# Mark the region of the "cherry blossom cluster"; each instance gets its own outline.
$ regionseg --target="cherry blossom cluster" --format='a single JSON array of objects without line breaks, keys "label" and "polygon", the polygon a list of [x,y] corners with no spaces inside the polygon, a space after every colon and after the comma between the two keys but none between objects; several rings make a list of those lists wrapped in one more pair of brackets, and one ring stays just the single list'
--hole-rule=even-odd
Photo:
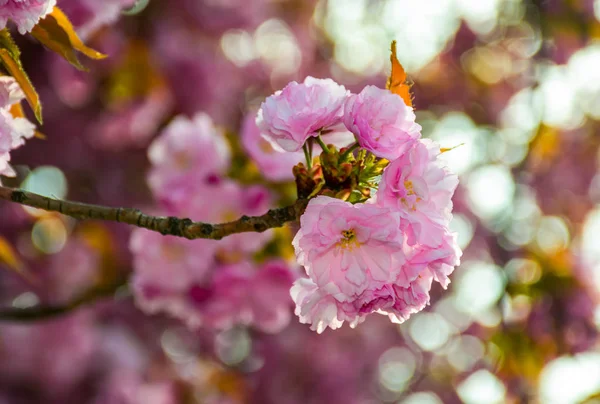
[{"label": "cherry blossom cluster", "polygon": [[[133,288],[137,303],[144,311],[152,313],[165,312],[183,320],[192,327],[203,327],[225,329],[238,324],[250,325],[267,332],[278,332],[290,322],[292,310],[289,290],[296,275],[284,260],[274,259],[258,262],[252,258],[273,238],[273,232],[237,234],[221,240],[189,240],[160,234],[137,228],[130,239],[130,248],[134,256]],[[148,183],[163,214],[190,218],[194,220],[217,223],[234,220],[243,215],[261,215],[270,207],[271,195],[264,186],[243,186],[226,176],[231,164],[231,151],[223,132],[214,125],[212,119],[203,112],[191,117],[177,116],[150,145],[148,153],[152,167],[148,175]]]},{"label": "cherry blossom cluster", "polygon": [[[256,122],[264,137],[277,150],[293,153],[299,151],[309,142],[341,124],[355,136],[363,163],[369,154],[386,165],[381,174],[369,180],[376,193],[371,197],[354,204],[344,200],[348,192],[327,189],[327,182],[317,197],[311,199],[300,221],[301,226],[293,241],[298,262],[304,267],[308,278],[297,279],[291,291],[300,321],[320,333],[328,327],[336,329],[346,321],[353,327],[362,322],[368,314],[375,312],[387,315],[393,322],[400,323],[429,304],[432,282],[436,281],[446,288],[449,283],[448,276],[459,263],[461,252],[457,245],[455,235],[449,231],[453,194],[458,183],[458,177],[451,173],[439,157],[440,149],[438,145],[421,137],[421,128],[416,122],[412,107],[406,105],[402,98],[387,90],[368,85],[358,94],[353,94],[331,80],[308,77],[302,84],[293,82],[266,99],[258,113]],[[328,172],[349,173],[360,160],[351,158]],[[326,154],[335,152],[331,149],[321,155],[321,163],[329,161]],[[349,183],[345,173],[341,182]]]},{"label": "cherry blossom cluster", "polygon": [[13,108],[19,107],[19,102],[26,97],[18,84],[12,77],[6,76],[0,76],[0,175],[11,177],[15,175],[13,168],[9,165],[10,157],[10,151],[24,145],[26,139],[33,137],[35,133],[35,126],[24,117],[16,116],[11,112]]},{"label": "cherry blossom cluster", "polygon": [[25,34],[31,31],[41,18],[49,14],[56,5],[56,0],[0,0],[0,29],[5,29],[8,19],[15,23],[20,34]]}]

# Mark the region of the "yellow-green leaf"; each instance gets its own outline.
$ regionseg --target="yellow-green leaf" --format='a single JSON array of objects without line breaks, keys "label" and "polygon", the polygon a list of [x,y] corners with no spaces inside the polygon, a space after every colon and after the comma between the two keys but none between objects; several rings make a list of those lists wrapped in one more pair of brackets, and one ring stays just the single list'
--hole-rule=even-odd
[{"label": "yellow-green leaf", "polygon": [[31,33],[37,39],[46,47],[60,55],[75,67],[80,70],[86,70],[77,57],[77,52],[81,52],[86,56],[92,59],[104,59],[106,55],[86,46],[78,36],[75,31],[73,26],[66,15],[57,7],[54,7],[53,11],[40,21],[33,29]]},{"label": "yellow-green leaf", "polygon": [[0,61],[12,77],[17,81],[21,88],[38,121],[42,124],[42,107],[38,95],[22,65],[20,59],[20,50],[14,42],[8,30],[6,29],[0,31]]}]

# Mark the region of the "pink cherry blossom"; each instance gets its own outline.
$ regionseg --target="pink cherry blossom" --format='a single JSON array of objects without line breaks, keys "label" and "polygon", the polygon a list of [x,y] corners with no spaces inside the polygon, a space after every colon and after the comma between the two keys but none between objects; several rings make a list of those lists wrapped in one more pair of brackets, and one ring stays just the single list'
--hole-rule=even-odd
[{"label": "pink cherry blossom", "polygon": [[357,295],[375,284],[382,285],[394,279],[400,271],[405,259],[403,249],[403,235],[400,230],[400,217],[388,209],[368,204],[353,204],[325,196],[320,196],[311,200],[300,220],[301,226],[293,241],[298,263],[304,266],[309,277],[320,287],[333,282],[339,289],[338,299],[342,301],[350,296]]},{"label": "pink cherry blossom", "polygon": [[10,151],[23,145],[26,139],[33,137],[35,130],[35,126],[25,118],[19,117],[14,118],[10,111],[10,107],[24,98],[24,94],[14,79],[8,76],[0,76],[0,175],[11,176],[16,175],[9,164],[10,158]]},{"label": "pink cherry blossom", "polygon": [[51,12],[56,4],[56,0],[0,0],[0,29],[4,29],[6,26],[9,19],[13,21],[16,25],[20,34],[25,34],[31,31],[35,25],[39,22],[39,19],[44,17]]},{"label": "pink cherry blossom", "polygon": [[340,123],[342,119],[345,101],[349,95],[348,91],[342,86],[329,79],[318,79],[308,76],[301,85],[294,81],[290,83],[282,90],[267,98],[262,104],[257,117],[257,125],[263,132],[263,136],[276,147],[286,151],[292,152],[300,150],[307,139],[312,136],[316,136],[320,130],[332,127]]},{"label": "pink cherry blossom", "polygon": [[257,165],[265,178],[274,181],[286,181],[293,180],[292,167],[305,160],[303,152],[284,152],[276,148],[262,136],[260,131],[255,122],[255,114],[248,114],[244,119],[241,131],[241,142],[246,151]]},{"label": "pink cherry blossom", "polygon": [[222,132],[215,127],[211,118],[203,113],[199,113],[190,119],[181,115],[175,118],[150,145],[148,155],[153,167],[148,176],[148,183],[158,200],[174,198],[179,196],[186,197],[198,186],[224,173],[228,168],[230,161],[230,150]]},{"label": "pink cherry blossom", "polygon": [[299,317],[300,323],[311,324],[311,329],[321,334],[327,327],[336,329],[342,326],[345,321],[353,328],[364,321],[369,314],[375,313],[387,315],[393,323],[401,323],[405,321],[413,314],[422,310],[429,304],[430,298],[429,293],[434,275],[426,269],[405,287],[394,283],[389,283],[373,289],[367,289],[363,293],[353,296],[351,301],[340,302],[335,296],[339,293],[339,289],[332,282],[324,287],[318,287],[311,279],[300,279],[296,281],[291,289],[290,293],[296,305],[295,314]]},{"label": "pink cherry blossom", "polygon": [[350,131],[356,135],[360,145],[379,157],[391,160],[398,158],[412,145],[415,140],[420,138],[421,126],[416,123],[413,109],[405,104],[402,98],[387,90],[372,86],[367,86],[357,95],[352,95],[346,100],[343,122]]},{"label": "pink cherry blossom", "polygon": [[445,229],[451,218],[452,203],[451,199],[458,183],[458,177],[450,172],[439,156],[440,150],[437,144],[425,139],[417,142],[403,155],[389,164],[384,170],[376,196],[378,205],[386,206],[398,211],[405,221],[408,240],[409,244],[420,243],[433,247],[441,244]]},{"label": "pink cherry blossom", "polygon": [[412,246],[407,243],[401,230],[403,219],[393,210],[388,208],[380,209],[371,204],[352,204],[320,195],[311,201],[301,219],[301,227],[293,241],[298,262],[304,266],[309,279],[300,279],[295,282],[290,292],[296,306],[296,312],[301,322],[311,324],[311,329],[322,333],[326,327],[337,329],[346,321],[353,327],[365,320],[367,315],[374,312],[387,315],[394,322],[400,323],[409,318],[411,314],[421,311],[429,302],[429,291],[434,280],[438,282],[445,288],[449,282],[448,276],[459,262],[460,252],[454,235],[446,231],[439,246],[432,248],[422,245]]}]

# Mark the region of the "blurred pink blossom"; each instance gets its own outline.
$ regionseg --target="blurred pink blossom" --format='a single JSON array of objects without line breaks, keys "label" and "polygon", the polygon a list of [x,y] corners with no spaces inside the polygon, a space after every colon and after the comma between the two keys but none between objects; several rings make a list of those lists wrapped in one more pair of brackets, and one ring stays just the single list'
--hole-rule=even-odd
[{"label": "blurred pink blossom", "polygon": [[113,24],[120,17],[122,9],[130,8],[135,4],[136,0],[104,0],[100,1],[94,0],[59,0],[59,5],[64,12],[69,16],[77,30],[77,32],[83,39],[87,38],[98,29],[105,25]]},{"label": "blurred pink blossom", "polygon": [[145,381],[140,374],[121,369],[114,372],[108,379],[101,391],[101,393],[93,403],[96,404],[175,404],[180,402],[176,393],[177,391],[173,382],[169,380],[163,381]]},{"label": "blurred pink blossom", "polygon": [[40,19],[50,13],[56,4],[56,0],[0,0],[0,29],[4,29],[6,26],[9,19],[13,21],[17,26],[19,33],[24,35],[28,32],[30,32]]},{"label": "blurred pink blossom", "polygon": [[2,357],[0,364],[0,376],[5,383],[11,383],[27,385],[29,389],[34,390],[39,387],[50,396],[60,396],[66,394],[80,383],[92,365],[92,360],[98,335],[94,332],[93,318],[89,312],[80,312],[73,315],[49,321],[23,325],[5,324],[0,328],[0,350]]},{"label": "blurred pink blossom", "polygon": [[421,136],[421,126],[416,123],[413,109],[405,104],[402,98],[387,90],[372,86],[366,86],[359,94],[350,96],[346,102],[343,121],[347,128],[356,135],[360,145],[377,156],[391,160],[398,158]]},{"label": "blurred pink blossom", "polygon": [[101,115],[98,121],[92,126],[91,131],[92,143],[106,149],[119,150],[128,147],[145,147],[162,122],[169,114],[172,108],[172,98],[166,89],[162,88],[154,91],[145,98],[119,106],[115,111],[110,111]]},{"label": "blurred pink blossom", "polygon": [[[158,233],[142,229],[137,229],[132,232],[130,243],[130,249],[134,256],[133,264],[134,268],[133,283],[141,288],[138,291],[147,291],[151,289],[161,290],[161,294],[174,292],[178,293],[187,288],[190,284],[204,281],[209,278],[210,271],[214,263],[213,255],[217,244],[212,240],[191,240],[170,236],[164,236]],[[150,296],[145,293],[137,293],[137,303],[152,312],[156,310],[152,307],[154,295]]]},{"label": "blurred pink blossom", "polygon": [[190,289],[189,297],[198,311],[192,320],[192,326],[195,323],[217,329],[228,329],[238,324],[251,325],[265,332],[272,333],[279,332],[288,325],[291,319],[292,303],[289,297],[289,291],[295,276],[287,264],[282,261],[270,261],[258,268],[254,267],[247,262],[217,268],[212,284],[205,286],[197,286]]},{"label": "blurred pink blossom", "polygon": [[94,286],[95,283],[100,276],[100,254],[83,241],[76,238],[71,238],[62,250],[56,254],[50,257],[50,262],[43,276],[47,279],[45,288],[49,293],[49,300],[54,304],[67,303],[84,293]]},{"label": "blurred pink blossom", "polygon": [[290,83],[282,90],[278,91],[263,102],[257,116],[257,125],[263,132],[263,136],[272,143],[274,147],[291,152],[300,150],[307,139],[312,136],[317,136],[319,131],[330,128],[341,122],[343,114],[344,103],[350,93],[342,86],[329,79],[318,79],[308,76],[301,85],[294,81]]},{"label": "blurred pink blossom", "polygon": [[226,171],[230,162],[230,150],[222,131],[215,127],[211,118],[206,113],[199,113],[192,117],[178,116],[170,123],[152,143],[149,148],[148,153],[152,168],[148,176],[148,183],[156,198],[160,200],[168,200],[180,197],[188,197],[193,187],[215,179]]},{"label": "blurred pink blossom", "polygon": [[452,217],[452,197],[458,184],[458,177],[449,171],[444,162],[439,158],[440,152],[439,145],[427,139],[416,141],[408,151],[388,165],[384,170],[376,196],[378,205],[389,207],[399,212],[402,218],[407,220],[402,222],[410,244],[420,243],[433,247],[440,245],[447,225]]},{"label": "blurred pink blossom", "polygon": [[273,147],[272,144],[262,137],[261,132],[255,122],[255,114],[248,114],[244,119],[241,131],[241,139],[243,147],[259,168],[264,177],[273,181],[289,181],[294,179],[292,171],[293,166],[305,160],[302,152],[283,152]]},{"label": "blurred pink blossom", "polygon": [[14,176],[15,172],[9,165],[10,157],[9,152],[23,145],[26,139],[33,137],[35,132],[35,126],[24,117],[13,117],[10,111],[11,106],[25,98],[24,94],[14,79],[8,76],[0,76],[0,175],[10,176]]}]

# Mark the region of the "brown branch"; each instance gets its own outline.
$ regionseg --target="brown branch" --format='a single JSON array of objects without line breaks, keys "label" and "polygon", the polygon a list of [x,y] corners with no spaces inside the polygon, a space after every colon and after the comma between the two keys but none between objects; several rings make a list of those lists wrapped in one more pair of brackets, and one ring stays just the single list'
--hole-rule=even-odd
[{"label": "brown branch", "polygon": [[281,227],[288,222],[294,221],[300,217],[309,201],[302,199],[298,200],[292,205],[286,207],[273,209],[260,216],[243,216],[237,220],[230,222],[218,224],[212,224],[192,221],[188,218],[149,216],[134,208],[116,208],[54,199],[18,189],[14,189],[0,186],[0,198],[20,204],[48,211],[52,211],[81,220],[89,219],[120,222],[158,232],[164,235],[170,235],[192,239],[202,238],[218,240],[230,235],[245,232],[263,232],[271,228]]},{"label": "brown branch", "polygon": [[41,320],[48,320],[63,315],[69,314],[82,307],[96,302],[102,299],[113,297],[120,288],[126,286],[128,280],[122,279],[121,281],[108,285],[93,288],[83,293],[70,302],[63,305],[43,306],[36,306],[25,308],[4,308],[0,309],[0,321],[17,322],[29,322]]}]

